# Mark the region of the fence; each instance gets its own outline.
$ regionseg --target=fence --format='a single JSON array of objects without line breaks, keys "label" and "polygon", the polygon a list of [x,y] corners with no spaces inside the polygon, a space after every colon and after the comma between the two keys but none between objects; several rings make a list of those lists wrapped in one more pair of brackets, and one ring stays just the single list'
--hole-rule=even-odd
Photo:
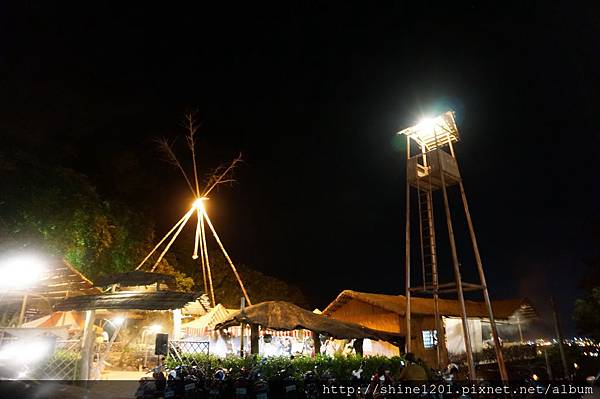
[{"label": "fence", "polygon": [[44,362],[37,367],[33,368],[27,378],[34,379],[70,380],[75,380],[78,378],[81,344],[80,340],[57,340],[54,353]]},{"label": "fence", "polygon": [[50,337],[20,338],[3,334],[0,338],[0,352],[2,352],[2,363],[5,363],[5,370],[9,370],[13,375],[2,376],[3,377],[36,380],[76,380],[78,376],[81,345],[80,340],[63,340]]},{"label": "fence", "polygon": [[178,364],[190,366],[200,366],[199,357],[198,355],[209,355],[210,351],[209,350],[210,345],[208,341],[191,341],[169,340],[168,358],[176,360]]}]

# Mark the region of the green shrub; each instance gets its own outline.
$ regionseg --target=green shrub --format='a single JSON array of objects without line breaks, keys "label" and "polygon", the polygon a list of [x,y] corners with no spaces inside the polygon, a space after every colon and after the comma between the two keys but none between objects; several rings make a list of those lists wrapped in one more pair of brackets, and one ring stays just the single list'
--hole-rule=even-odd
[{"label": "green shrub", "polygon": [[394,357],[375,356],[363,357],[353,355],[347,356],[340,355],[332,357],[326,356],[318,356],[314,357],[302,356],[291,358],[286,356],[272,357],[251,356],[243,358],[236,356],[231,356],[220,358],[214,355],[196,354],[182,354],[180,360],[170,356],[165,363],[168,368],[173,368],[180,364],[191,365],[196,365],[206,373],[210,373],[218,367],[230,370],[230,377],[234,379],[239,375],[242,368],[249,370],[260,366],[261,373],[265,378],[270,379],[283,369],[287,369],[296,378],[300,379],[305,372],[317,370],[318,375],[328,371],[339,380],[350,380],[352,376],[352,371],[358,369],[364,361],[363,376],[370,376],[381,366],[397,375],[401,369],[403,358],[398,356]]}]

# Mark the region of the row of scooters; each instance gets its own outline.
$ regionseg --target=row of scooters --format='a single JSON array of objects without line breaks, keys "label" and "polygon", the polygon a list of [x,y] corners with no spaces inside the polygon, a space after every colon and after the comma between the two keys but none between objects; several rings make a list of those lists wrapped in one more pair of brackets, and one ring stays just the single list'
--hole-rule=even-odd
[{"label": "row of scooters", "polygon": [[297,380],[292,376],[288,369],[282,369],[274,377],[267,381],[261,373],[261,363],[251,370],[242,369],[237,377],[232,378],[229,370],[220,367],[206,372],[195,366],[178,366],[170,370],[166,370],[161,366],[152,369],[152,377],[144,377],[140,379],[138,388],[136,392],[136,398],[143,399],[181,399],[212,399],[223,398],[246,399],[260,399],[279,398],[292,399],[301,398],[314,399],[318,398],[321,381],[317,376],[316,372],[310,371],[304,374],[302,384],[298,384]]},{"label": "row of scooters", "polygon": [[[354,388],[351,395],[349,391],[332,393],[332,387],[338,387],[338,382],[330,369],[321,372],[316,368],[303,374],[299,381],[294,377],[288,368],[282,369],[267,381],[260,372],[265,363],[260,363],[255,367],[249,370],[242,368],[237,376],[232,377],[229,370],[219,367],[205,372],[201,368],[194,366],[178,366],[165,372],[163,367],[159,366],[152,370],[152,377],[145,377],[140,380],[135,398],[144,399],[218,399],[222,398],[245,399],[270,399],[274,398],[291,399],[317,399],[325,397],[341,397],[385,399],[386,395],[380,394],[375,387],[386,385],[393,385],[394,381],[389,370],[379,370],[367,380],[363,376],[363,364],[356,370],[352,371],[352,378],[349,385]],[[454,371],[449,368],[449,372],[439,376],[441,382],[452,383]]]}]

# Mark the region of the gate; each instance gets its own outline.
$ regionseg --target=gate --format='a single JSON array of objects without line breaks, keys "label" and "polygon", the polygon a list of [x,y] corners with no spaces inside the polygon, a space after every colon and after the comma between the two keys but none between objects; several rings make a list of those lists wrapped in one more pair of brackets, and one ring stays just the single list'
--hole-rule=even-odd
[{"label": "gate", "polygon": [[210,345],[208,341],[191,341],[169,340],[168,358],[172,359],[179,364],[189,366],[201,366],[202,361],[202,357],[208,356],[210,353],[209,349]]}]

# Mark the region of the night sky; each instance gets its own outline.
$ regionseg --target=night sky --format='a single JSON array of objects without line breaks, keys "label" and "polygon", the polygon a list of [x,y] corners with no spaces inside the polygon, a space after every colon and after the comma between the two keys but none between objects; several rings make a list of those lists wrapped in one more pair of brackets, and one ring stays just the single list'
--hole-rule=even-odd
[{"label": "night sky", "polygon": [[[591,221],[599,217],[598,156],[600,133],[598,128],[600,39],[600,10],[541,2],[521,5],[448,2],[445,8],[426,2],[393,3],[308,2],[265,8],[225,3],[221,9],[142,3],[125,8],[119,3],[76,3],[59,7],[49,2],[32,5],[3,5],[0,38],[0,139],[6,147],[31,152],[47,162],[70,167],[87,174],[102,195],[142,207],[158,224],[158,232],[166,231],[193,201],[182,177],[159,157],[154,139],[161,137],[172,139],[184,133],[178,126],[186,110],[198,110],[200,165],[204,172],[242,153],[245,161],[236,175],[238,183],[212,193],[208,209],[233,259],[302,287],[314,307],[325,307],[342,289],[403,294],[405,146],[394,133],[424,116],[454,108],[462,138],[456,147],[493,299],[528,295],[546,317],[550,294],[557,296],[565,325],[573,332],[570,312],[584,268],[582,259],[598,250],[592,242]],[[465,280],[473,281],[473,263],[464,256]],[[187,155],[180,136],[178,153]]]}]

